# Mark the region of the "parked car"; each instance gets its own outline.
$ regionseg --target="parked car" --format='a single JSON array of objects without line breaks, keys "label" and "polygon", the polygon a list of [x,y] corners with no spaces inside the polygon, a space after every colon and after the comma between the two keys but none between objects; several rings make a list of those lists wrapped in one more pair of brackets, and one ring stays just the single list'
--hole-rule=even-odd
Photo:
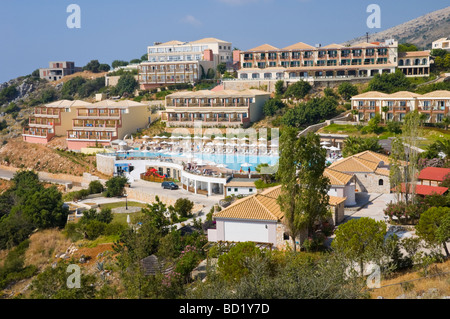
[{"label": "parked car", "polygon": [[178,185],[173,182],[163,182],[161,186],[162,186],[163,189],[168,189],[175,190],[179,188]]}]

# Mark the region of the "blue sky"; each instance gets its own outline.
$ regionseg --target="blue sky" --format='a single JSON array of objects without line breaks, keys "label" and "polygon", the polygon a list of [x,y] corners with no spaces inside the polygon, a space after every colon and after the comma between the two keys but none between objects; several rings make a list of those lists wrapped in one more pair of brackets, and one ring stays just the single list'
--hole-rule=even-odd
[{"label": "blue sky", "polygon": [[[29,74],[35,69],[47,66],[49,61],[67,60],[75,62],[77,66],[83,66],[92,59],[97,59],[102,63],[110,63],[115,59],[128,60],[139,58],[146,52],[146,47],[157,41],[165,42],[171,40],[189,41],[207,37],[213,37],[232,42],[234,48],[247,49],[266,43],[279,47],[283,47],[300,41],[313,45],[319,43],[324,45],[332,43],[341,43],[368,32],[375,33],[415,18],[424,14],[446,7],[445,1],[439,0],[420,1],[416,0],[343,0],[339,1],[323,0],[175,0],[168,1],[142,0],[2,0],[0,6],[0,83],[19,76]],[[366,11],[367,6],[374,3],[381,7],[381,29],[369,29],[365,23],[369,15]],[[69,29],[66,24],[67,19],[70,14],[65,11],[71,3],[81,6],[81,29]]]}]

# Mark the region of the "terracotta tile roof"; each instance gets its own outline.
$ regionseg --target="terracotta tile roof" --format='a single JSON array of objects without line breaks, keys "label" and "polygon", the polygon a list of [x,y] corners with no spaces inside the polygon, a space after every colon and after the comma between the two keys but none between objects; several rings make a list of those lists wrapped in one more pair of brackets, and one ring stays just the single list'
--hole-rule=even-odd
[{"label": "terracotta tile roof", "polygon": [[420,172],[417,179],[422,180],[443,181],[446,175],[450,173],[450,168],[427,167],[420,171]]},{"label": "terracotta tile roof", "polygon": [[376,174],[386,176],[390,176],[390,171],[387,169],[377,168],[375,171]]},{"label": "terracotta tile roof", "polygon": [[450,99],[450,91],[446,90],[436,90],[422,95],[422,97],[433,97],[446,98]]},{"label": "terracotta tile roof", "polygon": [[355,157],[356,156],[353,156],[337,161],[330,165],[329,168],[342,172],[352,172],[356,173],[373,172],[378,168],[378,163]]},{"label": "terracotta tile roof", "polygon": [[293,44],[282,49],[283,50],[296,50],[310,49],[314,49],[316,48],[312,46],[304,43],[303,42],[299,42],[294,44]]},{"label": "terracotta tile roof", "polygon": [[224,186],[229,187],[255,187],[255,183],[254,182],[236,181],[231,181]]},{"label": "terracotta tile roof", "polygon": [[340,185],[344,186],[348,184],[351,180],[353,177],[353,175],[351,175],[327,168],[325,170],[323,175],[329,178],[330,180],[330,184],[333,185]]},{"label": "terracotta tile roof", "polygon": [[[282,221],[284,214],[281,210],[277,200],[281,192],[281,185],[266,190],[261,193],[247,197],[237,201],[228,207],[219,212],[215,213],[213,217],[218,218],[233,219],[256,220]],[[329,203],[331,206],[335,206],[345,201],[347,199],[333,196],[329,196],[330,198]]]},{"label": "terracotta tile roof", "polygon": [[387,97],[390,95],[388,94],[376,91],[370,91],[352,97],[352,99],[370,98],[378,98]]},{"label": "terracotta tile roof", "polygon": [[326,46],[319,48],[320,49],[329,49],[333,48],[338,49],[344,48],[344,46],[334,43],[332,44],[330,44]]},{"label": "terracotta tile roof", "polygon": [[333,196],[329,196],[329,205],[332,206],[336,206],[344,202],[348,198],[344,197],[344,198]]},{"label": "terracotta tile roof", "polygon": [[283,218],[283,214],[280,209],[279,205],[277,203],[277,199],[281,191],[281,185],[274,188],[271,188],[259,194],[250,196],[237,201],[223,210],[214,214],[214,217],[225,218],[240,219],[263,220],[279,221]]},{"label": "terracotta tile roof", "polygon": [[89,106],[93,105],[91,103],[80,100],[73,100],[75,101],[67,100],[60,100],[47,104],[45,104],[46,107],[55,108],[61,108],[80,107]]},{"label": "terracotta tile roof", "polygon": [[277,51],[280,49],[278,48],[268,44],[264,44],[257,47],[247,50],[248,51]]},{"label": "terracotta tile roof", "polygon": [[185,43],[186,42],[182,42],[177,40],[173,40],[159,44],[158,45],[158,46],[173,45],[180,45]]},{"label": "terracotta tile roof", "polygon": [[407,91],[398,91],[400,92],[396,92],[389,95],[388,98],[410,98],[421,97],[421,95],[419,94]]},{"label": "terracotta tile roof", "polygon": [[217,38],[209,37],[210,38],[205,38],[194,41],[189,42],[192,43],[214,43],[218,42],[225,43],[229,43],[229,42],[218,39]]},{"label": "terracotta tile roof", "polygon": [[430,56],[430,51],[410,51],[408,52],[399,52],[398,55],[399,58],[404,58],[409,57],[407,58],[418,57],[426,57]]},{"label": "terracotta tile roof", "polygon": [[[442,195],[446,193],[449,189],[447,187],[443,187],[424,185],[415,185],[415,192],[417,195],[421,195],[426,196],[434,194]],[[406,187],[404,183],[403,182],[401,186],[402,188],[402,193],[405,193],[406,189]],[[409,184],[410,191],[411,193],[411,186],[413,185]]]},{"label": "terracotta tile roof", "polygon": [[371,151],[366,151],[353,155],[356,157],[364,159],[370,161],[374,162],[378,162],[378,163],[382,161],[383,162],[387,165],[391,162],[390,161],[389,157],[383,154],[378,153]]}]

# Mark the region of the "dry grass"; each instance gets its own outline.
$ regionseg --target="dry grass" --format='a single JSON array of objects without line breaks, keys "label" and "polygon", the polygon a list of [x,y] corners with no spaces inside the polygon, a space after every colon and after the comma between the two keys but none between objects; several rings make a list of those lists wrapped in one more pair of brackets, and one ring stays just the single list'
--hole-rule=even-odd
[{"label": "dry grass", "polygon": [[30,245],[25,254],[25,265],[35,265],[40,269],[44,268],[52,263],[55,259],[55,255],[58,253],[64,253],[70,245],[71,241],[63,236],[60,230],[54,229],[50,229],[37,232],[30,237]]},{"label": "dry grass", "polygon": [[[419,295],[423,294],[432,288],[438,289],[438,296],[450,296],[450,274],[428,278],[423,277],[419,271],[415,271],[402,274],[392,279],[382,281],[381,286],[384,288],[374,289],[371,293],[371,298],[377,298],[379,295],[386,299],[394,299],[398,296],[405,294],[409,298],[415,298]],[[430,275],[447,272],[450,272],[450,260],[443,263],[430,265]],[[402,287],[400,284],[387,287],[383,287],[384,286],[398,283],[413,280],[410,284],[406,284]],[[409,286],[409,290],[405,287]],[[416,280],[420,278],[424,279]]]}]

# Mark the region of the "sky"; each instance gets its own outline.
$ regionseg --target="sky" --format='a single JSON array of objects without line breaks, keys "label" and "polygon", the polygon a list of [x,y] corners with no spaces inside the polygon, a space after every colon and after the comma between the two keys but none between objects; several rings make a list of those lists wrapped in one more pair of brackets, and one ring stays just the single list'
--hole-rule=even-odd
[{"label": "sky", "polygon": [[[48,67],[48,61],[74,61],[77,66],[83,66],[93,59],[109,64],[116,60],[129,60],[141,57],[154,42],[164,42],[172,40],[192,41],[206,37],[213,37],[231,42],[234,47],[245,50],[267,43],[281,48],[301,41],[312,45],[319,44],[341,43],[363,35],[367,32],[374,33],[381,31],[447,6],[446,1],[438,0],[333,0],[158,0],[0,0],[0,83],[30,73],[39,68]],[[367,19],[372,13],[366,10],[370,4],[376,4],[380,7],[381,28],[368,28]],[[73,11],[66,12],[71,3],[80,7],[80,28],[68,28],[67,21]]]}]

